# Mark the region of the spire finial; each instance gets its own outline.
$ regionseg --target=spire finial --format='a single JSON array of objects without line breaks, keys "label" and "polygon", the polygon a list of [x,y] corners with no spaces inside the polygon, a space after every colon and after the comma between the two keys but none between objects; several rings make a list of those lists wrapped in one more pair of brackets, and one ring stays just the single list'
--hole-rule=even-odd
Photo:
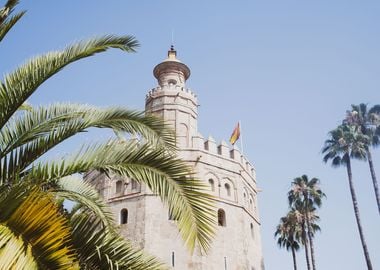
[{"label": "spire finial", "polygon": [[172,29],[171,34],[171,50],[174,50],[174,29]]}]

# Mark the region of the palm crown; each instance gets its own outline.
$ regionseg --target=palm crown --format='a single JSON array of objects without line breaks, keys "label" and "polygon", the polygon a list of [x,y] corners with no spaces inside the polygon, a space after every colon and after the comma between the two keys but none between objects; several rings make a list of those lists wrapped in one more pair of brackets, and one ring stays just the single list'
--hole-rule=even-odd
[{"label": "palm crown", "polygon": [[380,141],[380,105],[376,105],[368,110],[367,104],[362,103],[358,105],[351,105],[352,109],[346,113],[346,117],[343,122],[349,125],[355,126],[362,134],[368,135],[370,140],[369,144],[375,147],[379,145]]},{"label": "palm crown", "polygon": [[335,167],[346,164],[349,158],[353,158],[365,160],[366,158],[366,151],[368,148],[369,138],[367,135],[360,133],[355,127],[348,125],[344,124],[339,126],[335,129],[329,132],[329,139],[325,141],[325,144],[322,150],[322,153],[325,154],[322,161],[327,162],[332,159],[332,165]]}]

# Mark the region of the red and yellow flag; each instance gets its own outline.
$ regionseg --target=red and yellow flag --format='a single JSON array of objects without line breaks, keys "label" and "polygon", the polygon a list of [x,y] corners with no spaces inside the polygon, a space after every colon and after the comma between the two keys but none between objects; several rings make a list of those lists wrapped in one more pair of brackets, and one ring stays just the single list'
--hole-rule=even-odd
[{"label": "red and yellow flag", "polygon": [[240,124],[238,121],[237,125],[233,131],[232,136],[231,134],[230,140],[229,140],[232,145],[234,145],[237,140],[239,139],[240,135]]}]

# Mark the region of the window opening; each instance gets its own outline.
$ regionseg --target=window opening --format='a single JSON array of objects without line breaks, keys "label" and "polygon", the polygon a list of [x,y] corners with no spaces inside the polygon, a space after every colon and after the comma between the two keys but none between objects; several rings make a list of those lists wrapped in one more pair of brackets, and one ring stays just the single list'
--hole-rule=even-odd
[{"label": "window opening", "polygon": [[128,222],[128,210],[126,209],[122,209],[120,213],[120,224],[127,224]]},{"label": "window opening", "polygon": [[227,182],[225,185],[226,192],[228,197],[232,196],[231,195],[231,189],[229,184]]},{"label": "window opening", "polygon": [[226,218],[225,211],[223,209],[219,209],[218,212],[218,226],[220,226],[225,227],[226,225]]},{"label": "window opening", "polygon": [[118,180],[116,183],[116,193],[121,193],[122,192],[123,182],[124,181]]},{"label": "window opening", "polygon": [[213,179],[209,179],[209,182],[211,190],[212,191],[214,192],[215,190],[215,184]]}]

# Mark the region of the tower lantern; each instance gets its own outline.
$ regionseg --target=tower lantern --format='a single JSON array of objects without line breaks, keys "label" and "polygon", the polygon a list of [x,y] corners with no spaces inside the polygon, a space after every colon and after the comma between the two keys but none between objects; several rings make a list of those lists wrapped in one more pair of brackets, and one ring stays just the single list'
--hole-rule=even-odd
[{"label": "tower lantern", "polygon": [[189,78],[190,74],[190,70],[187,65],[183,64],[182,62],[177,59],[177,52],[172,45],[168,53],[168,57],[161,63],[156,66],[153,71],[154,76],[158,80],[158,84],[162,87],[170,87],[174,86],[185,87],[185,81]]}]

